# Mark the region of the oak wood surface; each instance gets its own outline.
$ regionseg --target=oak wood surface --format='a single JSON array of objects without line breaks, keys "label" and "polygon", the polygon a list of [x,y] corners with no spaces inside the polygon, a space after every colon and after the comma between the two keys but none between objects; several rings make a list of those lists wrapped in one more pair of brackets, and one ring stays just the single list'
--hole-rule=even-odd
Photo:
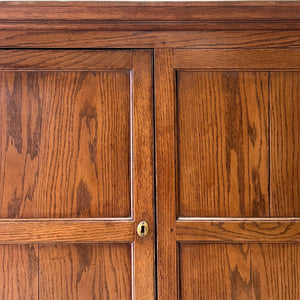
[{"label": "oak wood surface", "polygon": [[177,76],[177,186],[178,190],[177,199],[179,207],[178,215],[184,217],[219,217],[226,216],[230,217],[261,216],[269,216],[268,175],[268,74],[264,72],[192,72],[178,71]]},{"label": "oak wood surface", "polygon": [[300,295],[299,284],[299,280],[300,244],[189,244],[182,244],[180,247],[180,257],[181,299],[245,299],[276,299],[280,300],[291,299],[298,299]]},{"label": "oak wood surface", "polygon": [[[269,212],[271,216],[299,216],[298,174],[297,105],[299,57],[299,2],[289,2],[167,3],[112,3],[78,2],[0,3],[0,48],[81,48],[81,50],[11,50],[0,51],[0,73],[26,76],[34,74],[39,82],[41,74],[47,79],[60,80],[68,72],[70,86],[77,73],[88,73],[87,77],[115,78],[117,82],[122,81],[121,89],[131,102],[129,122],[124,126],[132,133],[119,143],[129,144],[129,155],[121,146],[120,153],[129,156],[130,162],[118,161],[131,169],[127,178],[108,177],[122,185],[110,185],[131,201],[131,206],[121,208],[105,206],[103,216],[121,216],[127,218],[86,220],[80,217],[95,216],[83,202],[79,214],[73,210],[74,219],[50,220],[3,220],[0,224],[4,243],[59,242],[58,245],[40,245],[44,281],[40,282],[44,299],[58,298],[73,299],[86,297],[82,293],[96,292],[90,298],[118,298],[116,282],[123,298],[154,299],[154,250],[153,245],[155,229],[153,197],[153,143],[150,51],[123,51],[82,50],[88,48],[195,48],[191,49],[163,49],[155,51],[154,76],[156,92],[155,98],[157,213],[157,275],[159,299],[227,299],[299,299],[299,289],[290,287],[299,285],[299,218],[266,218]],[[228,83],[239,91],[239,105],[226,109],[225,119],[236,125],[234,117],[241,116],[247,127],[225,126],[234,138],[226,140],[231,146],[236,140],[247,167],[237,164],[236,170],[253,168],[258,170],[250,176],[231,176],[228,189],[238,195],[246,195],[246,209],[241,209],[243,215],[264,216],[256,219],[213,218],[204,220],[200,211],[195,218],[178,218],[180,210],[176,172],[184,151],[176,146],[176,140],[184,131],[184,136],[194,136],[188,129],[197,124],[198,99],[186,98],[190,91],[181,89],[176,80],[176,71],[180,70],[178,77],[188,88],[192,80],[181,80],[192,68],[198,80],[207,70],[220,74],[237,74],[238,79],[219,80],[212,86],[215,90],[223,83],[223,91],[235,98]],[[10,116],[23,120],[22,134],[32,132],[21,145],[31,145],[22,155],[28,157],[36,151],[36,127],[40,107],[25,105],[20,112],[12,109],[19,103],[11,100]],[[21,217],[18,197],[13,197],[14,201],[5,205],[3,217]],[[136,225],[143,218],[151,224],[148,239],[140,239],[136,233]],[[206,111],[218,112],[218,95],[214,95],[213,101],[202,101],[203,120],[208,121]],[[35,184],[36,179],[25,171],[23,184],[18,176],[10,175],[10,180],[19,190],[28,186],[28,180]],[[92,120],[81,122],[86,129],[82,136],[90,144],[95,133]],[[85,147],[79,157],[86,171],[79,175],[85,177],[91,175],[87,158],[91,148]],[[4,245],[0,247],[23,247],[20,253],[25,256],[23,269],[27,268],[27,258],[36,256],[24,246]],[[124,107],[116,100],[109,108],[116,121]],[[185,112],[191,119],[183,117],[175,99],[181,94],[181,103],[189,102]],[[96,85],[92,79],[83,91],[91,99],[98,96],[89,91]],[[251,101],[257,89],[264,99],[262,107],[260,102]],[[13,171],[22,174],[15,166],[20,162],[11,155],[10,160]],[[8,109],[0,105],[1,128]],[[218,126],[216,135],[221,142],[224,134],[223,126]],[[9,148],[18,150],[21,141],[15,138]],[[11,188],[0,181],[0,195]],[[190,150],[187,139],[183,149],[192,152],[197,162],[197,151]],[[7,144],[6,136],[1,135],[0,149],[4,149]],[[20,278],[18,269],[4,278]],[[21,288],[26,294],[31,284],[27,280]],[[178,116],[188,122],[177,127],[176,120]],[[57,154],[63,163],[67,153],[61,150]],[[202,130],[209,134],[212,127],[206,122]],[[81,185],[82,198],[88,199],[86,189]],[[270,158],[269,165],[259,159],[261,155]],[[187,203],[191,200],[188,195],[197,192],[194,188],[186,193]],[[241,207],[239,197],[233,197],[232,203]],[[11,126],[10,135],[14,137],[18,127]],[[34,171],[37,165],[34,161],[27,169]],[[61,85],[60,93],[68,90],[68,85]],[[54,205],[49,210],[56,212],[62,208]],[[6,286],[5,293],[10,293],[15,287]],[[130,189],[124,192],[122,183],[126,182]],[[52,172],[59,178],[60,166]],[[87,244],[98,242],[115,242],[115,244]],[[121,94],[112,88],[111,97]],[[60,242],[80,242],[85,244],[62,244]],[[270,196],[265,182],[270,180]],[[14,92],[10,98],[17,99],[20,95]],[[281,76],[273,70],[286,71]],[[61,110],[62,119],[69,112]],[[112,194],[107,189],[104,193],[110,198]],[[272,135],[263,132],[266,126]],[[118,270],[123,270],[127,276],[123,277]],[[268,97],[269,115],[265,104]],[[102,161],[112,157],[110,152]],[[286,108],[287,97],[292,99]],[[185,163],[187,172],[192,167]],[[0,163],[4,154],[0,150]],[[89,178],[92,186],[95,178]],[[33,205],[28,197],[27,205]],[[55,213],[51,216],[67,216]],[[57,132],[63,129],[56,125]],[[252,244],[259,241],[267,244]],[[231,175],[235,173],[230,165]],[[197,86],[200,81],[193,79]],[[219,202],[211,196],[211,201]],[[124,136],[121,129],[119,136]],[[213,172],[207,168],[206,173]]]},{"label": "oak wood surface", "polygon": [[[0,122],[0,174],[1,214],[0,229],[3,233],[0,244],[59,243],[58,250],[47,250],[41,261],[46,266],[62,252],[70,254],[58,260],[57,264],[38,275],[46,278],[43,287],[40,280],[40,296],[45,298],[82,299],[86,289],[95,284],[99,287],[90,298],[101,299],[155,297],[154,242],[154,199],[152,69],[152,52],[148,50],[127,51],[77,50],[9,50],[0,52],[1,87]],[[98,247],[105,247],[104,243],[114,243],[116,248],[126,243],[132,243],[127,252],[126,267],[114,265],[111,251],[89,251],[89,243],[101,243]],[[82,249],[87,251],[86,258],[94,260],[91,271],[82,282],[78,283],[75,270],[81,262],[74,247],[69,252],[67,243],[85,243]],[[144,239],[137,237],[136,226],[143,218],[149,223],[149,235]],[[107,279],[96,274],[95,266],[101,265]],[[58,269],[61,280],[67,284],[62,286],[54,280]],[[117,260],[124,255],[117,251]]]},{"label": "oak wood surface", "polygon": [[131,299],[131,247],[127,244],[84,244],[49,244],[49,245],[39,245],[39,299],[81,300],[86,299]]},{"label": "oak wood surface", "polygon": [[174,49],[174,67],[177,69],[224,69],[228,70],[233,69],[235,70],[240,69],[245,69],[250,70],[254,69],[267,70],[269,71],[275,69],[300,69],[300,52],[296,49],[222,49],[212,50],[192,49]]},{"label": "oak wood surface", "polygon": [[1,200],[0,205],[1,217],[13,218],[54,217],[130,217],[130,86],[129,72],[103,72],[99,73],[77,72],[30,72],[0,72],[1,114],[1,181],[0,188]]},{"label": "oak wood surface", "polygon": [[261,2],[257,1],[249,2],[228,2],[224,3],[220,2],[181,2],[177,3],[173,2],[164,3],[150,2],[108,2],[104,3],[98,2],[85,2],[69,2],[65,3],[57,2],[24,2],[7,2],[1,3],[0,20],[3,28],[7,23],[9,27],[13,22],[15,27],[22,27],[24,23],[29,23],[31,27],[36,29],[43,27],[47,24],[48,28],[59,25],[61,29],[68,29],[69,24],[76,24],[78,29],[90,28],[92,22],[97,24],[98,29],[115,30],[133,30],[137,28],[144,30],[167,30],[165,29],[179,30],[183,27],[188,27],[192,30],[207,29],[232,29],[249,28],[267,29],[300,28],[299,16],[300,8],[299,3],[293,1],[283,2]]},{"label": "oak wood surface", "polygon": [[[45,8],[49,20],[65,19],[66,20],[125,20],[157,20],[167,20],[171,21],[182,20],[196,20],[201,19],[210,21],[215,20],[248,20],[270,20],[274,21],[276,17],[280,19],[297,21],[300,7],[299,3],[291,1],[285,3],[273,1],[266,2],[256,1],[239,2],[227,1],[225,4],[220,2],[200,2],[196,3],[192,1],[160,3],[152,2],[115,2],[111,1],[101,2],[87,2],[81,1],[71,2],[49,2],[51,1],[29,2],[8,1],[1,3],[1,7],[0,20],[7,20],[26,19],[26,17],[30,20],[44,20],[46,12],[41,10]],[[229,10],[232,14],[226,14]]]},{"label": "oak wood surface", "polygon": [[255,295],[254,299],[296,299],[300,298],[300,276],[299,272],[300,268],[300,243],[295,244],[257,244],[251,245],[251,254],[252,258],[251,262],[252,270],[253,290]]},{"label": "oak wood surface", "polygon": [[236,300],[241,299],[245,300],[252,299],[252,289],[250,267],[250,249],[249,245],[198,244],[180,244],[180,283],[181,299],[205,299],[209,300],[218,299],[229,299]]},{"label": "oak wood surface", "polygon": [[[289,48],[275,49],[155,49],[155,77],[160,81],[155,81],[156,101],[157,200],[158,276],[158,295],[163,299],[278,299],[282,299],[297,299],[299,291],[294,292],[292,285],[299,281],[299,274],[296,262],[299,254],[281,249],[298,249],[300,230],[298,212],[298,164],[298,71],[300,67],[298,50]],[[225,196],[223,190],[214,194],[215,183],[220,184],[219,174],[225,170],[235,173],[235,178],[231,172],[229,183],[224,184],[224,191],[235,192],[227,212],[234,212],[237,206],[240,214],[221,218],[206,212],[219,207],[226,211],[226,206],[219,204],[218,195]],[[257,265],[253,274],[250,265],[255,258],[250,255],[255,243],[260,243],[262,260]],[[274,214],[274,183],[283,191],[283,187],[289,189],[288,196],[284,192],[276,196],[277,206],[288,213]],[[236,265],[224,276],[225,269],[229,268],[225,258],[230,261],[238,260]],[[223,242],[223,256],[208,243],[217,243],[216,248]],[[239,158],[239,149],[243,149],[239,159],[234,165],[234,152]],[[249,243],[243,251],[239,251],[240,243]],[[233,218],[250,212],[250,218]],[[281,286],[282,278],[286,279],[290,286]],[[242,199],[246,200],[247,205],[240,205],[240,197],[243,193]],[[231,151],[231,155],[222,155],[222,150]],[[292,262],[287,260],[287,253],[291,253]],[[217,277],[217,283],[210,284],[211,279]],[[175,270],[177,276],[170,275],[170,270]],[[199,199],[208,202],[213,201],[206,206]],[[273,175],[275,167],[281,169]],[[259,264],[269,271],[259,269]],[[235,250],[226,252],[228,247]],[[195,250],[202,247],[202,252]]]},{"label": "oak wood surface", "polygon": [[283,47],[300,48],[300,32],[296,30],[273,30],[253,31],[255,30],[211,31],[206,30],[200,31],[189,31],[183,28],[179,31],[106,31],[93,29],[89,30],[49,30],[48,24],[45,25],[46,29],[32,30],[31,25],[22,24],[22,29],[16,30],[15,25],[12,23],[10,30],[0,30],[0,48],[37,48],[41,47],[48,48],[122,48],[161,48],[170,48],[174,47],[185,48],[201,48],[208,49],[212,48],[225,49],[260,48],[278,48]]},{"label": "oak wood surface", "polygon": [[24,299],[37,300],[39,295],[38,294],[38,245],[0,245],[0,263],[1,267],[0,278],[0,295],[1,299]]},{"label": "oak wood surface", "polygon": [[129,70],[132,66],[132,51],[103,51],[99,50],[95,51],[91,50],[44,50],[28,50],[24,49],[22,50],[4,50],[0,51],[0,70],[33,69],[39,69],[44,71],[49,70],[60,70],[64,71],[79,70],[90,70],[94,71],[101,70],[110,70],[115,69],[120,70],[125,69]]},{"label": "oak wood surface", "polygon": [[283,219],[271,218],[249,218],[244,220],[240,218],[228,219],[211,218],[211,220],[203,220],[203,218],[180,218],[176,223],[176,241],[193,242],[193,241],[204,242],[231,242],[235,243],[244,242],[259,242],[270,243],[274,242],[287,243],[300,243],[300,220],[296,218],[295,219],[287,218]]},{"label": "oak wood surface", "polygon": [[32,243],[55,242],[132,242],[134,239],[135,228],[133,225],[132,221],[95,220],[81,219],[76,218],[74,219],[47,219],[23,220],[1,219],[0,222],[0,243],[7,244]]},{"label": "oak wood surface", "polygon": [[[155,205],[154,184],[154,156],[153,107],[152,70],[153,66],[151,50],[140,50],[134,52],[133,59],[133,78],[132,83],[133,110],[132,115],[133,121],[133,132],[132,141],[134,150],[133,157],[133,170],[134,178],[133,183],[134,187],[133,192],[133,206],[135,242],[133,257],[134,261],[133,268],[133,276],[136,278],[133,285],[133,298],[140,299],[146,298],[151,299],[155,299],[155,289],[156,285],[155,278],[155,228],[154,209]],[[140,238],[136,233],[136,229],[140,221],[147,221],[149,228],[148,235],[144,238]]]},{"label": "oak wood surface", "polygon": [[176,205],[175,201],[176,193],[176,183],[175,178],[176,166],[175,162],[176,154],[174,147],[175,143],[175,132],[174,128],[175,120],[175,78],[173,68],[173,49],[162,49],[154,51],[155,65],[155,117],[156,139],[156,198],[157,204],[156,208],[157,224],[157,273],[158,279],[157,283],[158,289],[158,299],[177,299],[177,287],[176,283],[178,274],[176,257],[177,255],[175,219],[176,221]]},{"label": "oak wood surface", "polygon": [[[1,72],[1,182],[0,186],[1,200],[1,217],[110,217],[130,216],[130,103],[130,81],[129,70],[132,65],[132,51],[33,51],[1,51],[0,56],[0,69],[19,70],[14,72]],[[83,72],[92,68],[99,68],[111,70],[107,72]],[[31,71],[25,72],[26,69],[39,69],[35,72]],[[122,70],[114,72],[110,71],[117,68]],[[44,71],[53,68],[53,73]],[[76,72],[72,69],[78,69],[82,72]],[[66,70],[73,70],[73,72],[62,72]],[[128,71],[122,71],[126,67]]]},{"label": "oak wood surface", "polygon": [[270,113],[271,117],[270,124],[270,136],[271,180],[270,184],[271,194],[271,212],[271,216],[300,217],[300,120],[300,72],[270,72]]}]

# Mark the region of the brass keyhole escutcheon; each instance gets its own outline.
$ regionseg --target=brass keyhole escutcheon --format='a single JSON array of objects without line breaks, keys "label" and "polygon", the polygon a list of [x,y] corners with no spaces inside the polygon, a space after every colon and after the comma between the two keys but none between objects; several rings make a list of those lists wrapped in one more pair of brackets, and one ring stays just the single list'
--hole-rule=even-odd
[{"label": "brass keyhole escutcheon", "polygon": [[137,232],[140,237],[146,237],[148,233],[149,229],[148,223],[146,221],[142,221],[138,224],[137,228]]}]

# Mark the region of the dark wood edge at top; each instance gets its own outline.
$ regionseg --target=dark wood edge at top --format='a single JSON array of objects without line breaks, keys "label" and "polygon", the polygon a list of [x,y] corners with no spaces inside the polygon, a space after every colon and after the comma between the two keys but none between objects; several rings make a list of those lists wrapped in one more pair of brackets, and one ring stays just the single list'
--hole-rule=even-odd
[{"label": "dark wood edge at top", "polygon": [[0,29],[20,29],[24,27],[37,30],[42,29],[85,30],[179,30],[184,30],[241,29],[300,29],[300,2],[296,1],[251,1],[235,2],[231,1],[221,2],[108,2],[48,2],[6,1],[0,3]]}]

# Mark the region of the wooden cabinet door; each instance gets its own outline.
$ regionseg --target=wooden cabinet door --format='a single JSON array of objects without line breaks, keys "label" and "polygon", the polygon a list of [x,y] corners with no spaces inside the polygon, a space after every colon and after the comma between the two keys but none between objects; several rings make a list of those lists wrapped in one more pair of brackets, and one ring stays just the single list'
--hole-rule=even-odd
[{"label": "wooden cabinet door", "polygon": [[[2,299],[138,299],[154,299],[154,235],[153,204],[153,153],[152,54],[147,50],[130,51],[26,50],[1,50],[0,55],[0,270],[0,294]],[[144,219],[149,225],[149,233],[143,239],[136,234],[137,224]]]},{"label": "wooden cabinet door", "polygon": [[157,172],[158,299],[212,299],[236,299],[293,300],[300,299],[300,112],[300,55],[298,49],[255,49],[249,50],[179,49],[169,50],[161,49],[155,51],[156,168]]}]

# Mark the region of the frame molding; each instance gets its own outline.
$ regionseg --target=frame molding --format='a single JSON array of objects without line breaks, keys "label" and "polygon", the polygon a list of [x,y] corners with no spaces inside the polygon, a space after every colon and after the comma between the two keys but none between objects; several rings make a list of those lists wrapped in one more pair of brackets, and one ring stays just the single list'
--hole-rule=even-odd
[{"label": "frame molding", "polygon": [[156,49],[163,48],[234,49],[249,48],[253,49],[270,48],[300,48],[300,1],[251,1],[235,2],[231,1],[221,2],[91,2],[50,2],[8,1],[0,3],[0,49],[33,49],[37,48],[58,49],[124,49],[151,48]]},{"label": "frame molding", "polygon": [[232,1],[224,2],[111,2],[30,2],[0,2],[0,30],[9,29],[54,30],[113,30],[124,31],[141,30],[145,31],[154,30],[228,30],[245,29],[249,30],[268,29],[300,29],[300,3],[296,1],[279,2],[273,1],[262,2],[258,1],[237,2]]}]

